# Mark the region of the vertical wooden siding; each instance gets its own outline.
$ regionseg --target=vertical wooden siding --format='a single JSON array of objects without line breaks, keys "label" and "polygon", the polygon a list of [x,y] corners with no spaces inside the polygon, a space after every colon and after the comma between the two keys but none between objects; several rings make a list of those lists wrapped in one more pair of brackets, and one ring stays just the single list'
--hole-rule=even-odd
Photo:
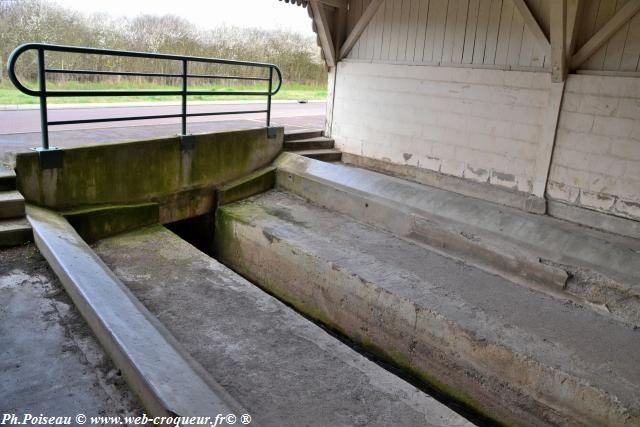
[{"label": "vertical wooden siding", "polygon": [[[545,53],[537,44],[511,0],[386,0],[347,58],[367,61],[418,64],[470,64],[496,66],[500,68],[543,68],[548,65]],[[532,12],[539,20],[544,31],[548,33],[549,0],[529,0]],[[371,0],[353,0],[349,11],[348,32],[352,28]]]},{"label": "vertical wooden siding", "polygon": [[[366,61],[433,65],[464,64],[491,66],[506,69],[511,68],[540,69],[549,68],[547,53],[541,49],[527,27],[512,0],[386,0],[347,58]],[[579,68],[587,70],[640,72],[640,12],[618,31],[603,47]],[[579,19],[577,41],[578,48],[588,41],[628,0],[582,0],[582,11]],[[536,17],[545,35],[549,33],[550,0],[526,0],[532,13]],[[353,27],[371,0],[353,0],[349,11],[348,32]]]},{"label": "vertical wooden siding", "polygon": [[[640,13],[638,13],[613,36],[588,60],[579,69],[605,71],[624,71],[629,72],[640,71]],[[584,4],[578,34],[577,45],[581,46],[589,40],[628,0],[583,0]]]}]

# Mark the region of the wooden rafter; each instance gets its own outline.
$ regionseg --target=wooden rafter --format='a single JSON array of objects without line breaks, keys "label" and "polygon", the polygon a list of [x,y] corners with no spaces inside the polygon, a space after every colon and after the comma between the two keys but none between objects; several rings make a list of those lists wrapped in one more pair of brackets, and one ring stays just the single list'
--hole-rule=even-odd
[{"label": "wooden rafter", "polygon": [[362,15],[357,22],[349,35],[340,49],[338,58],[341,59],[347,56],[358,40],[366,28],[368,24],[375,15],[384,0],[372,0]]},{"label": "wooden rafter", "polygon": [[566,37],[567,13],[567,0],[554,0],[551,5],[550,27],[551,43],[551,73],[553,82],[561,82],[565,79],[567,72]]},{"label": "wooden rafter", "polygon": [[532,13],[525,1],[526,0],[512,0],[515,6],[520,13],[526,25],[533,35],[537,42],[540,46],[545,52],[549,52],[550,46],[549,40],[545,34],[542,30],[538,22]]},{"label": "wooden rafter", "polygon": [[618,10],[613,17],[574,54],[571,60],[571,68],[576,69],[594,54],[624,25],[640,11],[640,0],[629,0],[623,7]]},{"label": "wooden rafter", "polygon": [[310,5],[313,13],[313,17],[316,27],[322,50],[324,54],[327,66],[331,68],[335,66],[336,63],[335,50],[324,5],[320,2],[316,0],[311,0]]}]

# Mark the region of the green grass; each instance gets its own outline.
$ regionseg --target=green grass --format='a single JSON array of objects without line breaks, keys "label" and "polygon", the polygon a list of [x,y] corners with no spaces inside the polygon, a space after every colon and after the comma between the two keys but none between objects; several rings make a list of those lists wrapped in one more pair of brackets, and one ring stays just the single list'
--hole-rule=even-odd
[{"label": "green grass", "polygon": [[[47,87],[50,91],[54,89],[61,90],[67,89],[90,90],[143,90],[160,90],[164,89],[179,90],[180,86],[174,86],[150,83],[131,84],[131,82],[111,83],[66,82],[61,84],[57,83],[48,83]],[[180,96],[155,96],[106,96],[84,97],[54,97],[48,98],[48,103],[97,103],[120,102],[167,101],[180,100]],[[302,100],[326,100],[327,92],[326,87],[293,83],[285,83],[273,99]],[[5,81],[0,84],[0,104],[35,104],[39,102],[38,98],[25,95],[14,88],[10,82]],[[189,97],[189,100],[249,100],[253,99],[266,100],[265,96],[247,96],[227,95],[209,96],[195,95]],[[266,86],[215,86],[216,91],[266,91]],[[214,90],[214,85],[194,86],[189,86],[189,90]],[[34,83],[30,83],[27,87],[34,88],[38,86]]]}]

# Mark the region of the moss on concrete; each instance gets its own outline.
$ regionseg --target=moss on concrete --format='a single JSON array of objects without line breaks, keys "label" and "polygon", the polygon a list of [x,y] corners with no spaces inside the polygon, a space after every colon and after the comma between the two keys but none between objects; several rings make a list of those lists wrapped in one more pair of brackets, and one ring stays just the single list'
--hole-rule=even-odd
[{"label": "moss on concrete", "polygon": [[276,138],[268,139],[265,128],[196,135],[194,148],[183,150],[179,137],[150,140],[103,144],[64,149],[64,166],[59,169],[40,170],[37,153],[19,153],[16,159],[17,185],[27,202],[55,209],[67,209],[79,206],[110,204],[133,204],[156,201],[162,204],[164,199],[187,190],[215,187],[243,176],[255,170],[270,164],[282,149],[283,130],[279,129]]},{"label": "moss on concrete", "polygon": [[84,240],[90,242],[127,231],[157,223],[159,216],[159,207],[157,203],[144,203],[146,204],[126,205],[115,205],[85,208],[62,212],[61,213],[80,235]]},{"label": "moss on concrete", "polygon": [[276,174],[275,175],[276,168],[272,166],[259,170],[246,176],[222,186],[218,191],[217,200],[219,207],[269,190],[275,186]]}]

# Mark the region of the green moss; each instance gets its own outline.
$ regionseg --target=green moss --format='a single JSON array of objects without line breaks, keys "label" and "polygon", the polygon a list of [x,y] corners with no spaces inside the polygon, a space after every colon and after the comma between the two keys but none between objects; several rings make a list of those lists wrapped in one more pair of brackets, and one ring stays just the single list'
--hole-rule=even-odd
[{"label": "green moss", "polygon": [[76,230],[85,241],[93,241],[158,222],[159,214],[159,206],[155,203],[145,203],[147,204],[125,205],[115,205],[84,208],[61,213]]},{"label": "green moss", "polygon": [[109,204],[132,204],[151,201],[160,201],[175,194],[193,189],[214,188],[269,164],[281,150],[283,130],[279,128],[277,139],[268,139],[265,128],[224,132],[196,136],[193,150],[183,150],[178,137],[141,141],[120,142],[64,149],[64,166],[58,169],[40,170],[37,153],[19,153],[16,168],[19,188],[28,202],[56,209],[66,209],[78,206]]},{"label": "green moss", "polygon": [[219,206],[222,206],[272,189],[275,185],[276,176],[274,167],[269,167],[259,170],[247,176],[231,182],[222,187],[218,190],[217,201]]}]

